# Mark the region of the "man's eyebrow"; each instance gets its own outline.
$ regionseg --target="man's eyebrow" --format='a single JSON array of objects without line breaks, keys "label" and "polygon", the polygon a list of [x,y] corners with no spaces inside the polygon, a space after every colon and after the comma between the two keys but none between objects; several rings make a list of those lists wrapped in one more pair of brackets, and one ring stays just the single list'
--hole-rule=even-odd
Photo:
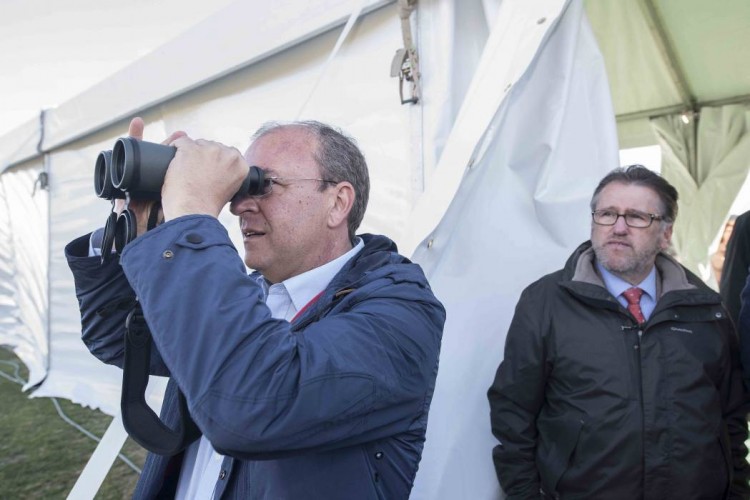
[{"label": "man's eyebrow", "polygon": [[[624,213],[631,213],[635,212],[638,213],[646,214],[650,213],[646,210],[641,210],[633,208],[625,208],[623,212]],[[608,206],[606,207],[601,207],[596,210],[608,210],[617,211],[620,209],[614,206]]]},{"label": "man's eyebrow", "polygon": [[626,209],[625,213],[641,214],[649,215],[651,212],[647,210],[631,209]]}]

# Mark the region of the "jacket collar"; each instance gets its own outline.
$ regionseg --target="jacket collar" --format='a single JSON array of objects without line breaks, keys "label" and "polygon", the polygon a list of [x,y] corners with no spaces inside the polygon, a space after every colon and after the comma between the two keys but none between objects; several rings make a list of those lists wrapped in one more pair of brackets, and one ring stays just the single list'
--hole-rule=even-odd
[{"label": "jacket collar", "polygon": [[[662,283],[656,287],[660,292],[657,299],[659,303],[668,295],[663,306],[669,306],[679,303],[702,304],[714,304],[720,302],[720,297],[696,276],[682,266],[672,257],[662,252],[658,254],[655,264]],[[560,284],[576,295],[594,300],[601,305],[608,304],[610,308],[617,308],[619,304],[615,298],[607,291],[601,278],[596,272],[594,264],[594,253],[589,240],[580,245],[573,253],[564,267]],[[682,292],[676,295],[669,292]]]},{"label": "jacket collar", "polygon": [[[672,257],[661,251],[656,257],[655,265],[660,283],[657,283],[657,290],[661,289],[660,296],[671,291],[697,289],[697,286],[691,283],[684,268]],[[570,281],[578,281],[604,287],[604,283],[595,266],[595,255],[590,241],[587,241],[578,248],[568,261],[568,265],[572,266],[573,271]]]},{"label": "jacket collar", "polygon": [[397,253],[397,246],[393,241],[382,235],[363,234],[358,236],[364,241],[364,248],[344,265],[326,288],[319,300],[295,323],[294,330],[301,330],[321,316],[336,303],[365,284],[382,277],[390,277],[395,280],[411,280],[428,287],[426,279],[417,265],[404,266],[403,264],[411,264],[410,260]]}]

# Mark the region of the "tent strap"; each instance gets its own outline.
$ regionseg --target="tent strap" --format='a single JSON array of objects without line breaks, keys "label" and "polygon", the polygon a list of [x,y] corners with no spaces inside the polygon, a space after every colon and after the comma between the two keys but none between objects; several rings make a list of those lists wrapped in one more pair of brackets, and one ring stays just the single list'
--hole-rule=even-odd
[{"label": "tent strap", "polygon": [[327,73],[332,62],[335,58],[346,39],[347,39],[355,24],[360,17],[365,6],[365,0],[360,0],[349,17],[347,22],[339,36],[335,45],[321,69],[306,99],[299,110],[296,119],[300,120],[302,116],[322,80]]},{"label": "tent strap", "polygon": [[45,137],[46,115],[46,109],[41,109],[39,117],[39,138],[36,149],[39,154],[43,154],[43,145]]},{"label": "tent strap", "polygon": [[[419,100],[420,81],[419,62],[416,47],[413,40],[410,18],[412,13],[416,8],[417,0],[398,0],[398,11],[401,22],[401,28],[404,47],[397,50],[392,61],[391,68],[391,76],[399,78],[399,92],[401,104],[416,104]],[[406,81],[411,83],[410,97],[404,98],[404,87]]]}]

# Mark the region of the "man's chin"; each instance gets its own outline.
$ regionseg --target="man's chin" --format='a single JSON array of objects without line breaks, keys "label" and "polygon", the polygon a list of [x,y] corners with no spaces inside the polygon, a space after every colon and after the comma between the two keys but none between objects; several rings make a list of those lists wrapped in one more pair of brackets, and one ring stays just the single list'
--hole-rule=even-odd
[{"label": "man's chin", "polygon": [[601,258],[597,257],[597,259],[604,268],[611,273],[618,275],[629,272],[633,269],[632,263],[627,259],[618,258],[614,256],[610,255],[605,255]]},{"label": "man's chin", "polygon": [[249,268],[262,273],[262,269],[263,267],[262,262],[260,262],[256,259],[254,259],[246,257],[244,260],[245,265]]}]

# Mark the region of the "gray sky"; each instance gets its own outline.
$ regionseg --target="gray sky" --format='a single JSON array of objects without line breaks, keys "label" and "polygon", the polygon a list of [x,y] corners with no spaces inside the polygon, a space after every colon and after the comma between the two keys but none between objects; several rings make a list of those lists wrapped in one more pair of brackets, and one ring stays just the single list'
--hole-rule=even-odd
[{"label": "gray sky", "polygon": [[40,110],[58,105],[79,94],[101,80],[131,63],[232,2],[232,0],[0,0],[0,136],[39,115]]}]

